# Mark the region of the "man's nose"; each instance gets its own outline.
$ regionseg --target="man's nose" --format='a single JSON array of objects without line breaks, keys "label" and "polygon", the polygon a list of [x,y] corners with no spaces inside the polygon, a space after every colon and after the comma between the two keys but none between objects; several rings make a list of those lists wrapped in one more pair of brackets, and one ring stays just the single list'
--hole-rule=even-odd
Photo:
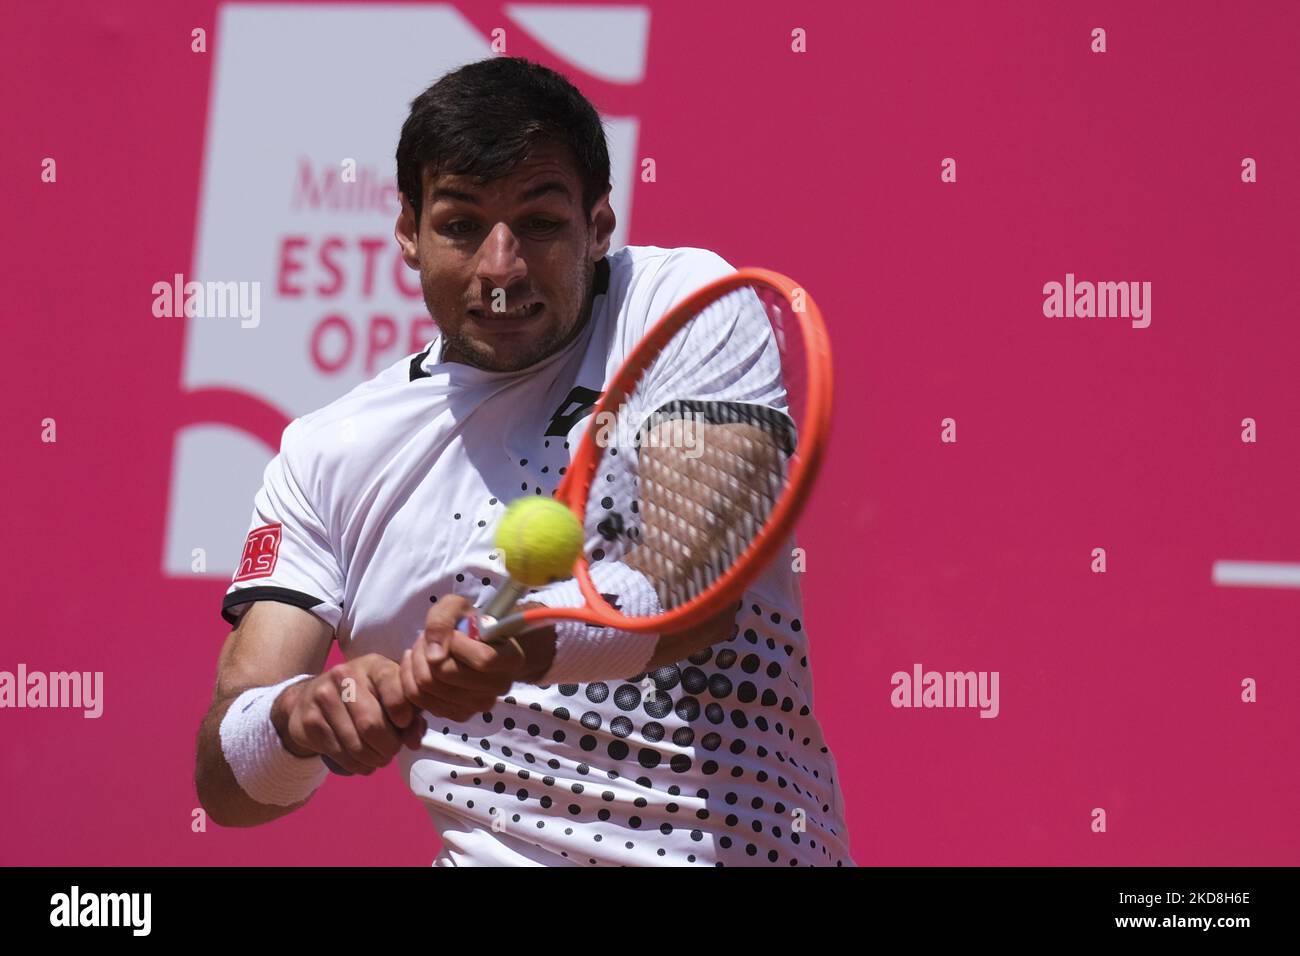
[{"label": "man's nose", "polygon": [[502,222],[495,225],[480,248],[477,275],[479,279],[487,282],[496,287],[507,288],[515,281],[526,276],[526,264],[521,255],[519,242],[507,224]]}]

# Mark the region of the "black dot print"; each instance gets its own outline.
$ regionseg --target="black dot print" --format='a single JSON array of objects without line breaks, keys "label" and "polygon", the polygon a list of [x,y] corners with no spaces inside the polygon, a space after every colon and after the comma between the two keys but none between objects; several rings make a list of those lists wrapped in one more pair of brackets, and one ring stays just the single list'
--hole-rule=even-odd
[{"label": "black dot print", "polygon": [[651,691],[646,698],[644,709],[649,716],[656,718],[663,718],[672,710],[673,704],[672,699],[668,694],[657,691]]},{"label": "black dot print", "polygon": [[696,695],[701,693],[709,687],[709,680],[706,674],[698,667],[688,667],[682,674],[682,686],[690,695]]},{"label": "black dot print", "polygon": [[626,711],[635,710],[641,703],[641,694],[637,687],[631,684],[621,684],[615,693],[614,700],[616,706],[620,709]]},{"label": "black dot print", "polygon": [[[516,708],[526,706],[539,715],[515,728],[513,719],[498,715],[506,730],[525,731],[537,741],[538,758],[525,751],[515,758],[560,770],[565,762],[549,759],[543,749],[550,740],[564,741],[557,723],[579,730],[570,753],[594,754],[595,769],[580,764],[576,772],[601,781],[623,778],[651,798],[625,793],[616,800],[613,791],[574,787],[575,803],[567,805],[552,798],[560,788],[572,786],[561,777],[548,776],[527,790],[530,771],[498,762],[482,782],[483,792],[512,796],[528,820],[525,806],[535,801],[541,810],[620,827],[648,830],[655,839],[677,833],[694,844],[725,838],[730,845],[721,848],[784,864],[786,855],[761,844],[765,838],[785,843],[793,836],[784,825],[779,803],[773,810],[767,789],[756,795],[753,787],[770,788],[783,796],[831,813],[824,796],[800,788],[804,778],[819,779],[819,768],[806,767],[797,760],[816,746],[824,754],[828,752],[811,728],[793,716],[797,708],[800,718],[811,716],[807,705],[793,695],[800,692],[794,666],[798,645],[771,639],[762,630],[769,625],[787,628],[786,635],[802,630],[797,618],[749,604],[763,624],[746,629],[740,620],[729,633],[734,644],[723,642],[691,654],[687,661],[650,668],[620,680],[555,685],[558,694],[542,703],[509,700]],[[731,833],[712,833],[703,827],[723,828],[722,818],[699,804],[659,803],[686,790],[700,800],[709,799],[704,783],[733,787],[726,827]],[[506,755],[501,738],[492,739],[491,714],[483,714],[481,743],[461,733],[459,727],[443,732],[459,734],[471,745],[478,743],[484,751]],[[769,772],[760,761],[772,759],[788,766],[795,780]],[[583,837],[615,839],[616,829],[578,829]],[[790,753],[772,752],[762,744],[789,738]],[[830,849],[809,842],[803,844],[826,859],[834,859]],[[615,499],[598,494],[594,497],[610,513]],[[587,706],[558,706],[560,697],[582,701]],[[684,786],[668,785],[664,772],[671,770]],[[604,547],[591,550],[592,561],[606,558]],[[777,722],[769,722],[773,713],[792,715]],[[598,792],[605,807],[590,805]],[[651,848],[628,840],[644,854]],[[665,825],[662,814],[673,814],[673,822]],[[624,813],[635,813],[635,826]],[[441,595],[426,595],[435,604]],[[480,578],[490,587],[492,576]]]},{"label": "black dot print", "polygon": [[598,532],[605,541],[615,541],[624,532],[624,524],[622,516],[619,512],[612,512],[600,521],[596,528]]},{"label": "black dot print", "polygon": [[691,663],[701,665],[705,664],[712,658],[713,652],[712,647],[707,647],[692,655],[688,659]]}]

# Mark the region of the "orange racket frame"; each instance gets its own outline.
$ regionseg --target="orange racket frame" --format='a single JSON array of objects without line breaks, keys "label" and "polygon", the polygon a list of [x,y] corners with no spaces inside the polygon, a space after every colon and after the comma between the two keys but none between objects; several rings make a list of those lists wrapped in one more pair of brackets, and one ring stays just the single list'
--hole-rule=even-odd
[{"label": "orange racket frame", "polygon": [[481,638],[492,643],[549,621],[576,620],[639,633],[680,631],[709,618],[737,599],[761,572],[791,532],[806,503],[822,463],[829,438],[832,403],[832,370],[830,342],[820,311],[806,291],[787,276],[767,269],[743,268],[700,289],[672,308],[659,320],[624,361],[597,406],[563,480],[554,495],[584,523],[590,488],[596,474],[603,450],[595,443],[603,413],[616,412],[626,400],[628,390],[681,327],[706,307],[736,289],[757,284],[772,288],[789,301],[803,301],[803,311],[791,311],[803,336],[808,384],[804,420],[795,422],[798,432],[784,491],[762,529],[732,566],[706,590],[678,607],[651,617],[629,618],[612,609],[597,591],[591,579],[585,553],[578,556],[572,571],[587,605],[580,607],[540,607],[506,615],[478,631]]}]

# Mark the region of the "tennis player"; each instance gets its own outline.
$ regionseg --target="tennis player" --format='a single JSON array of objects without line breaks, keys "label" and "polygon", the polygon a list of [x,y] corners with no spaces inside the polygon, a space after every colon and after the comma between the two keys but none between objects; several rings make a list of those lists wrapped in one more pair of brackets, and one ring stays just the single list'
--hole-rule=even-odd
[{"label": "tennis player", "polygon": [[[419,271],[425,302],[438,330],[428,347],[287,427],[256,498],[243,556],[221,610],[233,628],[221,653],[213,703],[199,731],[196,782],[203,807],[222,826],[257,826],[300,808],[328,776],[322,755],[353,774],[368,774],[398,758],[403,779],[426,808],[444,846],[435,865],[851,865],[837,767],[812,710],[812,678],[798,586],[788,560],[776,559],[737,604],[709,624],[676,634],[603,636],[579,647],[545,626],[494,648],[454,629],[470,607],[482,607],[506,578],[502,557],[492,546],[495,526],[511,499],[555,491],[607,382],[651,325],[690,293],[735,269],[703,248],[609,247],[613,230],[607,146],[598,112],[565,78],[527,60],[500,56],[450,72],[413,101],[396,150],[401,209],[394,233],[407,265]],[[722,398],[767,403],[780,387],[722,348],[705,370]],[[603,501],[598,532],[613,554],[636,522],[635,507]],[[593,577],[614,606],[646,597],[622,578],[596,576],[604,554],[588,541]],[[521,608],[560,603],[561,584],[535,590]],[[324,670],[330,641],[337,640],[347,662]]]}]

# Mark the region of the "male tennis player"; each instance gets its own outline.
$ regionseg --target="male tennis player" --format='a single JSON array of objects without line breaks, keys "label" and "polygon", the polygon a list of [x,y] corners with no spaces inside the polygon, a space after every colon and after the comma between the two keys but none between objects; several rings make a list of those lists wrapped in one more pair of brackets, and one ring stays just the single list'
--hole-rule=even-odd
[{"label": "male tennis player", "polygon": [[[352,773],[368,774],[400,755],[403,778],[426,807],[444,844],[437,865],[851,865],[836,767],[811,709],[812,689],[798,588],[787,561],[778,558],[725,616],[688,632],[645,637],[632,667],[611,643],[566,644],[556,627],[538,628],[495,648],[454,629],[470,607],[482,607],[506,575],[493,543],[495,524],[512,498],[555,491],[608,380],[649,327],[687,294],[735,270],[711,251],[629,246],[610,253],[609,159],[601,119],[587,100],[561,75],[518,58],[494,58],[456,69],[414,100],[396,152],[402,206],[395,233],[407,265],[419,270],[425,301],[439,332],[430,344],[332,403],[289,424],[257,495],[241,562],[222,610],[234,627],[221,653],[214,700],[199,732],[196,783],[204,807],[220,825],[255,826],[300,808],[327,776],[323,755]],[[348,661],[322,673],[331,640],[337,640]],[[746,385],[745,372],[719,368],[719,380]],[[538,590],[522,608],[547,603],[552,588]],[[604,679],[563,680],[575,668]]]}]

